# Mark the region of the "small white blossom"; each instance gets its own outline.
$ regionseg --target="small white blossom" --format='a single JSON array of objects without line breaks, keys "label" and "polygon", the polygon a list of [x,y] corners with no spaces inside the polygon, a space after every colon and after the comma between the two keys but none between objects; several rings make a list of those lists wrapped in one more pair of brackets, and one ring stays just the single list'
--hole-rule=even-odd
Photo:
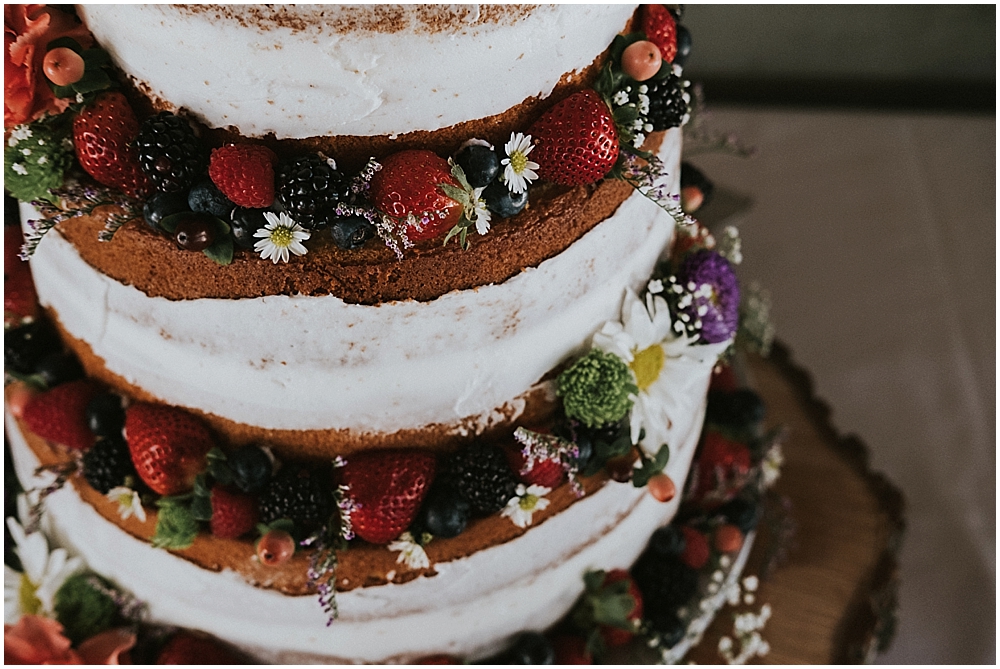
[{"label": "small white blossom", "polygon": [[776,482],[780,475],[780,470],[784,463],[784,459],[780,444],[775,443],[766,453],[762,465],[762,472],[763,484],[765,488],[769,488]]},{"label": "small white blossom", "polygon": [[14,517],[8,517],[7,526],[16,545],[15,549],[24,571],[20,573],[4,565],[4,614],[5,624],[14,624],[22,615],[31,614],[54,615],[54,596],[66,579],[84,567],[79,557],[70,557],[65,549],[58,548],[50,552],[46,537],[39,531],[28,534]]},{"label": "small white blossom", "polygon": [[263,259],[272,259],[273,263],[288,262],[289,258],[289,252],[300,256],[306,254],[307,250],[301,242],[309,239],[311,234],[290,218],[286,213],[282,212],[280,216],[270,212],[265,212],[264,217],[267,222],[264,227],[256,231],[254,236],[261,239],[254,245],[254,250],[259,253]]},{"label": "small white blossom", "polygon": [[753,575],[747,575],[743,580],[743,586],[747,591],[751,592],[755,592],[759,586],[759,580],[757,576]]},{"label": "small white blossom", "polygon": [[145,522],[146,518],[146,514],[141,502],[138,492],[126,486],[120,486],[110,489],[106,496],[109,501],[117,504],[120,517],[124,520],[134,516],[141,522]]},{"label": "small white blossom", "polygon": [[503,178],[510,191],[517,194],[525,192],[529,183],[538,177],[535,171],[540,166],[526,157],[533,150],[534,146],[531,142],[531,136],[520,133],[512,133],[511,138],[505,145],[504,149],[508,157],[500,161],[504,167]]},{"label": "small white blossom", "polygon": [[490,230],[491,213],[487,208],[485,200],[480,196],[485,188],[478,188],[474,190],[473,198],[473,209],[472,213],[475,221],[477,231],[480,235],[484,235]]},{"label": "small white blossom", "polygon": [[627,93],[623,90],[619,90],[613,97],[613,103],[617,106],[623,106],[629,102],[629,97]]},{"label": "small white blossom", "polygon": [[520,483],[515,492],[516,496],[510,499],[502,512],[502,516],[509,518],[518,528],[524,528],[532,524],[532,513],[545,509],[551,502],[543,496],[551,492],[550,488],[538,485],[533,485],[526,487]]},{"label": "small white blossom", "polygon": [[28,171],[25,166],[21,163],[13,163],[11,167],[13,171],[20,175],[24,176],[28,174]]},{"label": "small white blossom", "polygon": [[397,558],[397,563],[403,563],[411,569],[424,569],[430,567],[430,561],[422,545],[416,542],[414,538],[410,532],[404,532],[399,538],[388,545],[389,551],[400,551],[400,555]]},{"label": "small white blossom", "polygon": [[44,155],[42,155],[36,161],[38,165],[44,165],[48,163],[48,157]]},{"label": "small white blossom", "polygon": [[20,141],[28,139],[33,136],[31,129],[26,125],[19,125],[12,130],[8,141],[9,146],[13,147]]}]

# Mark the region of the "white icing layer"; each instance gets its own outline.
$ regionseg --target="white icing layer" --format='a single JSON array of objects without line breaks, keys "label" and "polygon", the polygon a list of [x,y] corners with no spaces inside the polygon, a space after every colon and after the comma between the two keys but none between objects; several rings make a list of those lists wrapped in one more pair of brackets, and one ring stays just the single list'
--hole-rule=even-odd
[{"label": "white icing layer", "polygon": [[[340,429],[387,433],[434,424],[451,425],[464,418],[485,416],[519,396],[584,344],[606,320],[617,320],[626,288],[641,289],[674,231],[673,218],[636,192],[614,214],[560,254],[500,284],[450,293],[430,302],[403,301],[374,306],[347,304],[335,297],[276,296],[236,300],[203,299],[180,301],[152,298],[91,268],[56,231],[43,240],[31,262],[40,303],[53,309],[69,333],[87,343],[111,371],[170,404],[200,409],[237,422],[272,429]],[[680,130],[669,130],[660,154],[666,165],[679,166]],[[675,193],[679,179],[675,173],[670,180]]]},{"label": "white icing layer", "polygon": [[[583,590],[582,574],[591,569],[627,568],[637,558],[654,529],[668,522],[675,514],[679,498],[663,505],[643,490],[612,482],[516,539],[453,562],[435,565],[439,574],[405,583],[358,589],[336,596],[341,617],[329,627],[315,597],[289,597],[249,585],[233,572],[213,573],[136,539],[104,519],[69,487],[47,498],[46,528],[58,544],[82,556],[88,565],[146,602],[153,621],[202,629],[245,648],[264,660],[288,663],[328,658],[358,662],[408,661],[429,654],[444,652],[467,658],[483,657],[499,650],[517,631],[546,629],[564,614]],[[684,481],[700,434],[708,376],[698,381],[698,410],[675,421],[676,447],[665,471],[678,483]],[[9,414],[5,423],[18,475],[30,487],[37,461]]]},{"label": "white icing layer", "polygon": [[634,11],[634,5],[560,5],[511,10],[494,22],[489,15],[504,11],[472,5],[423,8],[395,6],[342,7],[314,5],[207,8],[195,12],[190,6],[153,5],[81,5],[80,14],[100,44],[126,72],[158,98],[177,108],[184,108],[210,127],[234,127],[245,136],[275,135],[279,139],[331,135],[375,136],[434,130],[504,112],[528,98],[549,95],[562,76],[590,65],[609,45]]}]

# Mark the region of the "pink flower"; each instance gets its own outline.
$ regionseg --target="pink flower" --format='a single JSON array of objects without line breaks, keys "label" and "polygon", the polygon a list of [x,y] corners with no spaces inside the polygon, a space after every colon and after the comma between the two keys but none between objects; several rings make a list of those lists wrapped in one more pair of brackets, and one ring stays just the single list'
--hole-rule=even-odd
[{"label": "pink flower", "polygon": [[119,664],[122,657],[136,642],[135,634],[126,629],[110,629],[82,642],[77,650],[72,649],[70,641],[63,635],[63,627],[57,621],[37,615],[23,615],[16,625],[4,625],[4,664]]},{"label": "pink flower", "polygon": [[71,99],[60,99],[55,97],[42,70],[42,64],[50,42],[63,37],[73,38],[85,48],[91,47],[93,40],[89,31],[72,16],[41,4],[31,5],[5,5],[4,48],[5,61],[4,106],[4,129],[35,120],[47,113],[61,113],[69,106]]}]

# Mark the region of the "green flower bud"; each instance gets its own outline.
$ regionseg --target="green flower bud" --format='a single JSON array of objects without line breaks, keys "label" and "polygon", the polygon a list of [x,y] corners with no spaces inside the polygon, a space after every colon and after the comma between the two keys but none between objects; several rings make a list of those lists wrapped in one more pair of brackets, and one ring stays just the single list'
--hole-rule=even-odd
[{"label": "green flower bud", "polygon": [[627,415],[633,403],[629,396],[638,391],[628,366],[616,355],[593,349],[563,372],[557,378],[557,394],[562,398],[565,412],[568,417],[577,419],[589,428],[619,421]]},{"label": "green flower bud", "polygon": [[74,153],[72,143],[64,132],[60,132],[50,123],[40,121],[15,127],[11,132],[5,148],[4,186],[17,200],[28,201],[50,197],[49,191],[62,185],[65,173],[72,163]]},{"label": "green flower bud", "polygon": [[[67,638],[75,645],[114,626],[118,617],[118,607],[110,597],[93,586],[90,579],[99,578],[85,573],[80,573],[68,578],[55,594],[54,607],[57,619],[64,627]],[[101,583],[108,584],[103,579],[99,579]]]}]

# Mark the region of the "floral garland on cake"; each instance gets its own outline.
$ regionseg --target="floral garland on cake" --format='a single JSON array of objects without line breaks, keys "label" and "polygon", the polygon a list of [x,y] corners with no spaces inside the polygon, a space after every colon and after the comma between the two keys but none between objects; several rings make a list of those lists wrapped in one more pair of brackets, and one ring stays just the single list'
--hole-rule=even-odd
[{"label": "floral garland on cake", "polygon": [[[649,133],[685,125],[691,114],[690,84],[679,77],[690,47],[689,34],[663,6],[649,5],[641,14],[642,31],[616,37],[594,87],[578,91],[547,109],[528,129],[513,132],[501,148],[472,137],[446,159],[428,150],[407,150],[369,161],[358,173],[344,173],[333,157],[317,153],[281,158],[263,144],[246,143],[206,147],[188,119],[165,111],[140,121],[114,81],[111,61],[76,18],[51,7],[19,6],[5,7],[6,59],[11,76],[5,87],[5,185],[17,199],[34,203],[41,213],[23,250],[27,258],[47,231],[59,223],[109,205],[107,225],[100,238],[107,242],[127,220],[142,218],[155,232],[171,237],[179,248],[204,254],[221,265],[229,264],[238,248],[275,262],[288,262],[308,252],[308,241],[325,230],[342,250],[359,249],[377,236],[399,257],[416,242],[441,237],[468,249],[471,234],[487,235],[494,220],[514,217],[528,205],[530,191],[538,180],[572,187],[611,178],[624,180],[684,224],[692,224],[678,196],[664,188],[665,167],[641,146]],[[95,201],[94,183],[107,193]]]}]

